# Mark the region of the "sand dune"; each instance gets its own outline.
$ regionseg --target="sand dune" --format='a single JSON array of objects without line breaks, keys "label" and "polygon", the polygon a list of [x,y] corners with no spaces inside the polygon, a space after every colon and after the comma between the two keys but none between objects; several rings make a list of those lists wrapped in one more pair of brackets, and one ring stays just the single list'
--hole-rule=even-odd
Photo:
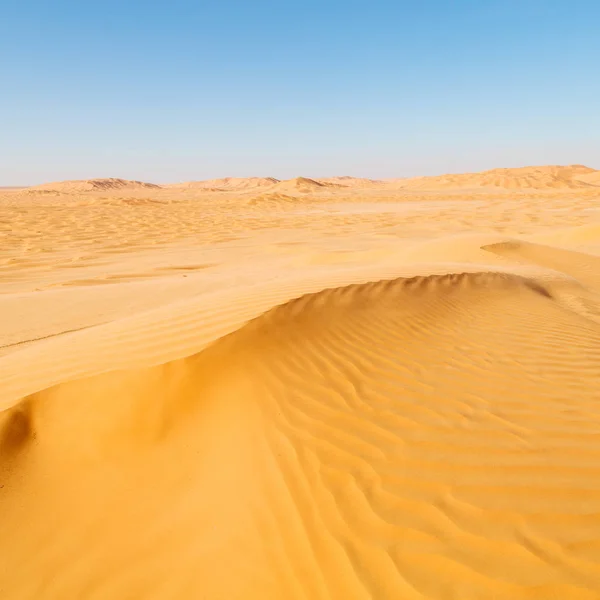
[{"label": "sand dune", "polygon": [[[446,597],[450,590],[460,590],[460,598],[595,598],[600,584],[600,547],[596,540],[600,492],[593,483],[600,457],[597,416],[600,326],[556,302],[550,289],[536,281],[507,274],[481,273],[399,279],[333,289],[304,297],[272,310],[195,356],[148,370],[111,374],[67,384],[30,396],[3,415],[1,447],[3,477],[0,548],[4,597],[85,597],[93,578],[97,597],[326,598],[400,598]],[[41,536],[46,540],[44,552],[38,552]]]},{"label": "sand dune", "polygon": [[339,187],[339,184],[327,183],[304,177],[298,177],[293,179],[281,181],[274,186],[270,191],[277,192],[284,192],[317,193],[321,193],[331,188]]},{"label": "sand dune", "polygon": [[595,172],[591,168],[580,165],[572,165],[570,166],[550,166],[495,169],[478,173],[452,174],[429,177],[420,177],[403,180],[393,180],[394,186],[399,184],[408,189],[421,189],[428,190],[462,188],[466,189],[475,188],[498,188],[510,190],[529,189],[569,189],[586,188],[592,184],[581,177]]},{"label": "sand dune", "polygon": [[370,179],[347,176],[336,176],[338,177],[320,178],[316,180],[320,183],[340,185],[344,187],[359,188],[379,187],[384,183],[383,181]]},{"label": "sand dune", "polygon": [[127,180],[116,178],[106,178],[102,179],[78,180],[57,182],[44,184],[28,188],[29,190],[42,191],[52,191],[69,193],[80,192],[88,192],[145,189],[160,189],[159,185],[144,182]]},{"label": "sand dune", "polygon": [[[536,377],[537,369],[553,359],[558,334],[582,340],[592,365],[600,349],[599,332],[584,320],[565,314],[552,298],[552,291],[534,281],[507,275],[479,274],[418,278],[342,288],[305,297],[271,311],[195,357],[145,372],[106,376],[62,386],[26,399],[4,417],[3,455],[6,481],[21,480],[16,502],[7,491],[3,513],[9,524],[35,513],[22,497],[43,498],[47,510],[68,515],[72,531],[93,531],[107,571],[96,574],[114,594],[150,595],[165,580],[169,554],[153,543],[152,562],[159,567],[150,580],[136,578],[134,572],[111,588],[117,564],[134,562],[149,541],[160,540],[184,555],[210,558],[180,580],[170,571],[169,586],[172,591],[202,591],[226,597],[347,597],[434,594],[442,584],[426,576],[429,571],[452,563],[467,597],[498,590],[496,578],[504,579],[502,593],[517,595],[536,586],[539,598],[557,590],[585,598],[585,587],[597,581],[592,564],[569,564],[572,580],[555,588],[543,555],[552,549],[547,526],[557,519],[572,537],[573,517],[551,512],[556,504],[567,505],[562,492],[552,492],[552,471],[538,490],[525,470],[506,481],[506,471],[518,455],[539,476],[538,456],[553,451],[564,464],[564,450],[573,443],[558,426],[565,404],[556,391],[582,369],[577,351],[562,356],[560,370],[542,383]],[[510,521],[543,497],[550,510],[529,523],[528,530],[505,539],[501,556],[488,540],[502,514],[503,530],[510,531]],[[44,558],[46,568],[64,574],[53,595],[79,596],[86,584],[69,575],[72,556],[59,548]],[[241,565],[240,545],[255,558],[252,577],[236,569],[236,577],[225,577],[218,564]],[[538,359],[532,363],[505,362],[493,381],[476,356],[485,356],[484,364],[499,361],[506,353]],[[532,420],[530,403],[533,397],[544,403],[545,425],[538,430]],[[518,382],[524,396],[506,405],[502,381]],[[579,380],[579,392],[588,411],[595,379]],[[178,506],[178,528],[157,518],[168,506]],[[110,506],[111,528],[93,526],[95,515]],[[475,446],[496,448],[473,461],[460,451]],[[428,391],[442,376],[450,393],[442,400]],[[176,462],[181,470],[174,481],[159,466]],[[57,506],[52,491],[59,482],[68,505]],[[297,524],[284,534],[269,515]],[[221,502],[243,488],[246,502]],[[298,581],[285,565],[314,574]],[[550,354],[532,353],[532,334]],[[481,530],[480,512],[490,512],[489,532]],[[27,550],[27,536],[20,533],[16,557]],[[461,353],[450,357],[454,339],[461,339]],[[29,466],[46,462],[43,479]],[[359,576],[358,565],[367,565],[371,577]],[[591,458],[589,446],[584,455],[573,454],[572,461]],[[448,541],[439,540],[439,528],[448,528]],[[91,475],[90,465],[108,467]],[[280,544],[276,555],[268,551],[272,543]],[[155,492],[156,479],[163,481],[162,492]],[[490,492],[481,491],[483,473]],[[151,494],[152,507],[139,502]],[[182,447],[193,460],[183,462]],[[54,539],[66,533],[46,531]],[[419,483],[428,471],[428,486]],[[34,518],[27,527],[37,533]],[[580,487],[589,475],[582,471]],[[122,473],[115,481],[114,466]],[[135,477],[135,493],[128,482]]]},{"label": "sand dune", "polygon": [[600,171],[594,171],[589,172],[585,173],[576,176],[576,179],[582,182],[596,186],[600,186]]},{"label": "sand dune", "polygon": [[239,178],[232,177],[226,178],[198,181],[194,181],[172,184],[166,187],[178,189],[191,189],[221,191],[237,191],[249,189],[270,187],[279,182],[279,180],[269,177],[257,177]]},{"label": "sand dune", "polygon": [[347,176],[340,176],[314,179],[302,177],[281,181],[271,177],[235,177],[167,184],[162,186],[148,183],[113,178],[55,182],[27,188],[33,191],[46,191],[70,193],[84,192],[165,188],[169,190],[197,190],[217,192],[221,191],[228,192],[270,188],[274,192],[293,192],[308,193],[323,192],[325,188],[339,188],[363,190],[388,188],[393,189],[436,191],[457,189],[472,190],[480,189],[513,190],[542,190],[589,189],[600,185],[600,171],[581,165],[557,166],[547,166],[497,169],[476,173],[449,174],[436,176],[405,178],[401,179],[395,178],[378,180]]},{"label": "sand dune", "polygon": [[482,246],[482,249],[504,256],[536,264],[543,267],[552,268],[560,271],[595,289],[600,290],[600,257],[578,252],[522,241],[510,241]]},{"label": "sand dune", "polygon": [[251,206],[265,206],[269,205],[279,207],[283,204],[294,204],[298,202],[298,197],[296,196],[279,192],[267,192],[251,198],[246,202]]},{"label": "sand dune", "polygon": [[[0,194],[0,524],[0,598],[9,600],[81,598],[340,599],[597,599],[600,586],[600,286],[600,232],[597,188],[541,188],[545,198],[518,187],[519,196],[402,191],[386,184],[369,188],[301,178],[264,186],[196,194],[172,187],[120,194],[102,189],[87,191],[81,202],[67,191],[30,196],[20,192]],[[578,166],[546,169],[528,176],[569,180],[594,174]]]}]

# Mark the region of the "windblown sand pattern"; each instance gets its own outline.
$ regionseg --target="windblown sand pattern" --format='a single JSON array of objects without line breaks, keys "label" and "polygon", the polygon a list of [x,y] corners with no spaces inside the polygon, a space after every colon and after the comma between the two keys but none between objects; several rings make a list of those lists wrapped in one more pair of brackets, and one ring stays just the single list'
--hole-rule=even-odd
[{"label": "windblown sand pattern", "polygon": [[258,188],[271,187],[280,180],[269,177],[265,178],[261,177],[237,178],[231,177],[226,178],[198,181],[194,181],[172,184],[166,187],[174,189],[190,189],[222,191],[237,191]]},{"label": "windblown sand pattern", "polygon": [[577,176],[577,179],[591,185],[600,186],[600,171],[594,171],[588,172]]},{"label": "windblown sand pattern", "polygon": [[404,187],[411,188],[419,188],[432,190],[439,189],[468,188],[533,189],[570,189],[585,188],[595,183],[589,178],[598,172],[582,165],[572,165],[570,166],[558,166],[528,167],[508,169],[495,169],[479,173],[458,174],[417,178],[406,180]]},{"label": "windblown sand pattern", "polygon": [[106,179],[78,180],[72,181],[64,181],[39,185],[29,189],[35,191],[52,191],[69,193],[94,192],[104,191],[123,190],[154,189],[159,189],[159,185],[137,181],[132,181],[115,178],[108,178]]},{"label": "windblown sand pattern", "polygon": [[270,192],[206,192],[206,200],[163,188],[128,196],[156,202],[126,203],[118,191],[42,197],[7,191],[0,207],[13,226],[3,248],[2,323],[0,386],[0,597],[8,599],[84,598],[531,599],[598,599],[600,586],[600,231],[594,213],[600,195],[588,190],[506,198],[483,195],[414,198],[398,191],[394,204],[378,187],[350,193],[341,183],[322,192],[304,191],[313,185],[302,180]]}]

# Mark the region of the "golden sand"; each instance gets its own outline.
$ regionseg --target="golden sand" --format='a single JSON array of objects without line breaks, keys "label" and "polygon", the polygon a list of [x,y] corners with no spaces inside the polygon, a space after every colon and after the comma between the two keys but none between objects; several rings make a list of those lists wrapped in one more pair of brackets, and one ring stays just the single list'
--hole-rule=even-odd
[{"label": "golden sand", "polygon": [[600,194],[589,170],[577,166],[533,168],[501,174],[503,183],[495,193],[485,173],[449,188],[404,184],[344,178],[279,182],[224,180],[218,185],[155,186],[121,180],[97,180],[0,192],[0,275],[0,598],[5,599],[424,599],[600,599],[600,222],[596,213]]}]

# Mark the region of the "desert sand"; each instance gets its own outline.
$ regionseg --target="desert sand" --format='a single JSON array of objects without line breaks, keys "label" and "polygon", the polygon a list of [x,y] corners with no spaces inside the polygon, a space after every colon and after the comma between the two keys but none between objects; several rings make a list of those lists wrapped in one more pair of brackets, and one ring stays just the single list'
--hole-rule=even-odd
[{"label": "desert sand", "polygon": [[374,180],[345,176],[316,179],[237,178],[168,184],[109,179],[63,182],[0,191],[0,599],[138,599],[599,599],[600,587],[600,171],[574,164],[406,179]]}]

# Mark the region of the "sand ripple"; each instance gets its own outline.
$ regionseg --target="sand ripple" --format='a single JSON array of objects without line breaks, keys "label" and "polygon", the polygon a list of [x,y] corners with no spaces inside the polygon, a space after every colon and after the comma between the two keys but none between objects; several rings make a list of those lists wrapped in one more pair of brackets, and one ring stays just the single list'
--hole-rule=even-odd
[{"label": "sand ripple", "polygon": [[[598,304],[596,277],[576,257],[559,249],[500,243],[487,249],[502,254],[510,252],[583,279],[554,282],[500,272],[462,273],[402,278],[345,286],[302,296],[269,311],[189,357],[152,368],[112,373],[59,385],[25,398],[2,415],[0,455],[0,588],[3,598],[340,598],[461,598],[597,598],[600,587],[600,324],[593,316]],[[579,310],[572,298],[583,298],[590,312]]]}]

